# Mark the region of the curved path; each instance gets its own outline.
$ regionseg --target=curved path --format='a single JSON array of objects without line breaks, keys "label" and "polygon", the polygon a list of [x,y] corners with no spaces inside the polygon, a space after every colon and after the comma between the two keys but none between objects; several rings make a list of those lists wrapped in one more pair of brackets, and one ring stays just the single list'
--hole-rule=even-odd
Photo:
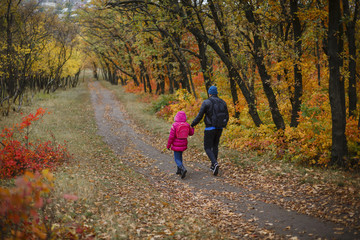
[{"label": "curved path", "polygon": [[[274,233],[277,238],[284,239],[360,239],[360,237],[355,230],[347,229],[343,226],[289,210],[276,205],[257,200],[252,196],[266,194],[259,191],[253,191],[246,189],[232,186],[223,181],[221,177],[215,177],[210,174],[207,166],[198,163],[194,163],[187,166],[188,173],[185,179],[181,181],[174,173],[174,168],[173,159],[171,152],[163,153],[159,150],[151,145],[148,136],[133,129],[131,120],[127,116],[121,104],[116,98],[111,91],[101,86],[100,82],[92,82],[90,85],[91,96],[98,128],[98,134],[103,136],[105,142],[110,145],[116,154],[126,157],[128,147],[133,148],[141,154],[146,157],[150,164],[145,163],[139,166],[136,162],[129,159],[127,163],[136,170],[144,175],[154,183],[157,187],[164,188],[168,187],[165,180],[174,179],[177,183],[187,185],[193,192],[202,193],[205,197],[214,199],[220,202],[224,208],[233,213],[238,215],[245,221],[257,225],[258,228],[266,229]],[[234,238],[242,238],[241,234],[237,234],[237,229],[233,229]],[[215,195],[213,191],[220,193]]]}]

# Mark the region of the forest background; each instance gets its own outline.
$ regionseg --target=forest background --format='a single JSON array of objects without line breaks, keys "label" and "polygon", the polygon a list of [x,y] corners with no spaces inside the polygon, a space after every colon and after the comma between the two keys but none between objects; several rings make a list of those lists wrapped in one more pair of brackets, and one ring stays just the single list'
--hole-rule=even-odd
[{"label": "forest background", "polygon": [[189,119],[193,119],[197,113],[203,100],[207,98],[207,89],[212,85],[217,85],[220,95],[229,105],[231,119],[222,139],[224,145],[242,151],[255,151],[259,154],[270,153],[275,158],[306,165],[327,167],[335,165],[351,169],[358,169],[360,160],[359,82],[359,26],[359,2],[346,0],[340,1],[246,1],[148,1],[144,0],[124,1],[91,1],[75,11],[70,1],[67,6],[67,10],[42,8],[41,2],[5,0],[1,6],[1,35],[0,50],[1,108],[3,115],[8,115],[11,110],[19,111],[24,101],[29,101],[37,91],[52,92],[60,88],[76,87],[82,69],[92,68],[96,79],[100,74],[114,85],[121,84],[129,91],[142,95],[145,101],[153,102],[153,110],[160,117],[172,120],[177,111],[184,110]]},{"label": "forest background", "polygon": [[178,110],[184,110],[191,120],[197,113],[203,99],[207,98],[207,89],[212,85],[217,85],[221,97],[228,103],[231,114],[229,125],[224,133],[223,142],[228,147],[244,151],[253,150],[259,153],[272,152],[274,157],[308,165],[328,166],[336,164],[351,169],[359,167],[359,114],[357,89],[359,89],[359,5],[358,1],[270,1],[182,1],[94,1],[92,7],[81,12],[81,24],[84,28],[84,39],[94,54],[94,69],[100,68],[105,79],[115,84],[119,82],[129,90],[144,95],[144,99],[155,100],[154,113],[171,121]]},{"label": "forest background", "polygon": [[[81,70],[92,69],[94,79],[105,78],[116,89],[120,83],[126,91],[138,94],[142,100],[152,105],[152,111],[158,116],[172,122],[177,111],[184,110],[190,120],[195,117],[203,100],[207,98],[207,90],[212,84],[218,87],[220,95],[228,104],[231,118],[222,138],[222,145],[243,152],[253,152],[259,156],[307,166],[344,168],[359,173],[360,159],[359,54],[359,1],[341,0],[291,1],[220,1],[214,0],[202,1],[180,0],[150,1],[146,0],[112,1],[93,0],[87,3],[83,2],[80,9],[70,0],[53,8],[45,7],[42,1],[22,0],[5,0],[0,2],[0,109],[3,119],[13,112],[21,112],[23,105],[30,105],[35,96],[47,99],[57,90],[76,87],[80,81]],[[33,124],[47,114],[46,109],[38,108],[35,114],[24,116],[21,123],[13,126],[2,126],[0,156],[1,163],[0,174],[1,181],[0,194],[1,214],[6,217],[0,218],[0,235],[26,238],[34,234],[42,238],[53,235],[52,228],[44,216],[49,216],[44,198],[54,188],[54,178],[51,172],[58,166],[71,159],[71,152],[82,142],[73,140],[69,153],[67,145],[49,141],[44,136],[37,140],[32,137]],[[85,117],[80,114],[91,106],[74,104],[74,99],[63,93],[64,99],[57,105],[65,110],[69,122],[79,124],[73,128],[79,131],[76,137],[91,141],[81,135],[90,129],[95,136],[96,125],[84,125]],[[58,227],[57,234],[67,236],[71,234],[93,235],[95,230],[85,225],[70,225],[71,229]],[[58,126],[47,126],[56,129],[56,133],[67,134],[63,123]],[[97,149],[80,148],[85,159]],[[76,201],[78,197],[71,194],[61,194],[65,200]],[[356,192],[353,187],[348,187],[352,195]],[[148,195],[132,190],[132,194]],[[78,87],[79,96],[85,90]],[[62,188],[62,182],[57,180],[56,184]],[[130,194],[129,201],[137,201]],[[13,177],[23,175],[14,182]],[[199,133],[205,126],[200,125]],[[345,184],[338,182],[339,187]]]}]

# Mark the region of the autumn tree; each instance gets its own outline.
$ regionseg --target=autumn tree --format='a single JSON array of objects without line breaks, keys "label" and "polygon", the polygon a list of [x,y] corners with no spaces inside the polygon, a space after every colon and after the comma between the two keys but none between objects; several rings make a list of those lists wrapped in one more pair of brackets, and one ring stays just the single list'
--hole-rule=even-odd
[{"label": "autumn tree", "polygon": [[[0,7],[0,45],[0,55],[1,61],[0,68],[1,94],[0,103],[3,115],[8,115],[11,107],[16,111],[21,107],[24,98],[29,91],[35,92],[41,89],[51,90],[53,91],[60,87],[75,86],[77,82],[78,77],[81,66],[81,55],[79,49],[75,50],[77,54],[73,55],[76,44],[77,34],[75,24],[69,21],[59,19],[57,15],[50,11],[41,11],[37,3],[30,1],[21,1],[7,0],[1,2]],[[65,64],[72,60],[71,67]]]},{"label": "autumn tree", "polygon": [[341,64],[341,55],[343,47],[342,35],[342,16],[340,2],[339,0],[329,1],[329,20],[328,43],[329,67],[330,72],[329,83],[329,95],[331,108],[332,126],[332,140],[331,163],[341,165],[343,165],[344,159],[347,155],[347,142],[345,133],[346,125],[345,91],[344,82],[342,79],[340,70]]},{"label": "autumn tree", "polygon": [[[184,25],[196,38],[201,39],[205,42],[215,51],[226,67],[228,71],[230,80],[231,95],[235,105],[237,103],[238,99],[236,87],[232,81],[236,82],[243,94],[247,102],[249,110],[249,113],[252,118],[255,125],[258,126],[263,123],[262,122],[258,114],[255,102],[255,98],[244,81],[236,67],[236,65],[228,54],[226,54],[226,43],[225,46],[222,43],[223,48],[219,44],[216,37],[210,37],[214,35],[207,32],[207,28],[203,27],[200,23],[205,21],[198,21],[192,16],[200,16],[196,14],[197,8],[197,4],[192,4],[191,1],[183,0],[185,1],[181,1],[184,7],[179,9],[179,14],[182,20]],[[218,21],[218,25],[217,30],[224,28]]]},{"label": "autumn tree", "polygon": [[356,59],[357,59],[357,55],[356,38],[355,40],[356,32],[356,23],[359,17],[359,11],[360,5],[359,1],[355,1],[355,3],[353,3],[351,8],[349,4],[349,0],[342,0],[343,15],[343,19],[345,23],[345,34],[347,39],[348,45],[348,58],[347,56],[348,62],[348,95],[349,101],[348,112],[349,116],[355,116],[356,109],[357,103],[357,94],[356,87],[357,83],[356,78],[357,78],[356,73],[357,64]]}]

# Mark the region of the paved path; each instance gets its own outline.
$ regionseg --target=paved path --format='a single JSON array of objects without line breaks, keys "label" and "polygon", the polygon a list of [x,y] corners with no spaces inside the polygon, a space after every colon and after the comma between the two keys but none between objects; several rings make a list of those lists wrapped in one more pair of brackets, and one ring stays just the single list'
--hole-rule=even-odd
[{"label": "paved path", "polygon": [[[195,162],[192,166],[188,166],[188,173],[186,177],[183,181],[183,184],[187,184],[192,188],[194,192],[201,192],[209,198],[214,198],[220,201],[231,211],[238,214],[248,222],[252,221],[261,228],[273,230],[277,236],[285,239],[290,238],[297,239],[360,239],[360,236],[354,231],[347,229],[343,226],[285,209],[275,204],[270,204],[257,200],[252,197],[255,194],[260,195],[265,193],[232,186],[224,182],[221,177],[215,177],[211,175],[207,166]],[[127,147],[134,148],[152,161],[153,165],[148,165],[140,168],[130,162],[129,165],[145,175],[156,184],[166,186],[164,179],[174,178],[179,179],[174,173],[174,165],[169,163],[173,163],[173,158],[171,152],[163,153],[146,142],[147,137],[132,128],[131,121],[127,118],[122,106],[116,99],[112,92],[106,89],[98,82],[92,82],[90,85],[92,101],[94,107],[96,120],[98,125],[98,134],[103,136],[105,142],[109,144],[117,154],[125,156]],[[157,175],[151,175],[151,168],[155,167],[162,173],[161,176]],[[214,190],[220,192],[220,194],[211,194]],[[241,235],[237,237],[241,240]]]}]

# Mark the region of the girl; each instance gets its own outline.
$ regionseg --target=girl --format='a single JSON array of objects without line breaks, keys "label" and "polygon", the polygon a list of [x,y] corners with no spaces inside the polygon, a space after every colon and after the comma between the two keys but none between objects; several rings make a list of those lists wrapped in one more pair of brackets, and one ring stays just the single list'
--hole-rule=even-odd
[{"label": "girl", "polygon": [[179,111],[176,115],[174,119],[175,122],[172,125],[169,136],[167,145],[167,149],[170,149],[174,151],[174,159],[177,166],[177,170],[176,174],[180,174],[182,179],[184,178],[187,172],[183,164],[182,154],[187,148],[187,142],[188,144],[187,138],[188,136],[192,136],[194,133],[194,128],[190,127],[190,126],[186,121],[186,116],[185,112],[181,111]]}]

